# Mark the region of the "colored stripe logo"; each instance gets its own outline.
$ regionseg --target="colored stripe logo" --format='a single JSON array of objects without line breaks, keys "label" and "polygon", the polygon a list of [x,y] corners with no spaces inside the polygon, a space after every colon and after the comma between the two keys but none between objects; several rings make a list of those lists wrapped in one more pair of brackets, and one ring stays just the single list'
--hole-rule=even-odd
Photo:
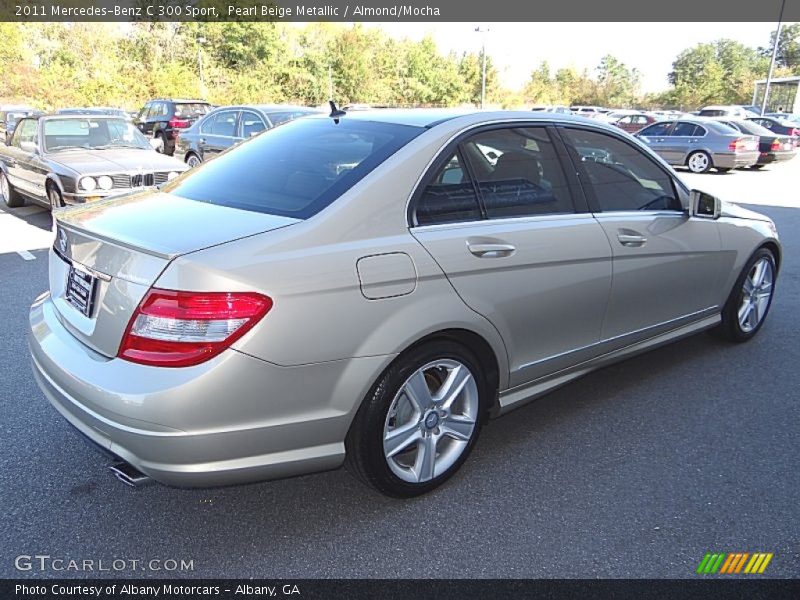
[{"label": "colored stripe logo", "polygon": [[748,553],[739,552],[735,553],[706,553],[696,570],[696,574],[763,574],[767,566],[773,557],[773,553]]}]

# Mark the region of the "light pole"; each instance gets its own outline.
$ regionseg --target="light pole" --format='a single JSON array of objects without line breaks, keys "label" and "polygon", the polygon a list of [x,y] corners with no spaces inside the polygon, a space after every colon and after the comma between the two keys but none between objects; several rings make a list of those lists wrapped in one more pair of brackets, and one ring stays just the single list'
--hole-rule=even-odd
[{"label": "light pole", "polygon": [[766,109],[773,71],[776,60],[782,25],[782,19],[786,0],[782,0],[778,23],[773,48],[770,65],[766,82],[764,95],[761,108],[761,114],[763,115]]},{"label": "light pole", "polygon": [[485,34],[489,32],[489,28],[482,28],[479,26],[475,28],[475,32],[483,34],[482,41],[482,69],[481,92],[480,108],[483,109],[485,102],[486,80],[486,36]]},{"label": "light pole", "polygon": [[204,37],[197,38],[198,48],[197,59],[198,63],[198,67],[200,82],[200,91],[202,96],[206,96],[206,88],[204,78],[203,66],[202,61],[202,45],[205,44],[206,40]]}]

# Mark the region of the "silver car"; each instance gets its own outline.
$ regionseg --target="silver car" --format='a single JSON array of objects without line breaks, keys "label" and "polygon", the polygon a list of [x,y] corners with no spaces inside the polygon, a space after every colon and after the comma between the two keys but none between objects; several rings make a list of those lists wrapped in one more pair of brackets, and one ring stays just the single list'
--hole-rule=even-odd
[{"label": "silver car", "polygon": [[670,165],[687,166],[692,173],[704,173],[713,168],[722,173],[738,168],[748,167],[757,164],[759,157],[759,136],[745,134],[720,122],[707,119],[682,119],[675,121],[663,121],[649,125],[635,134]]},{"label": "silver car", "polygon": [[58,213],[57,237],[50,254],[50,289],[31,306],[29,342],[36,381],[55,408],[83,434],[121,459],[117,473],[130,484],[146,477],[174,486],[206,486],[276,478],[348,465],[358,477],[390,496],[406,497],[428,492],[448,479],[466,460],[486,419],[509,411],[598,367],[711,327],[735,342],[747,341],[759,331],[769,310],[782,253],[774,224],[766,217],[685,187],[665,162],[620,129],[572,116],[518,112],[379,111],[305,117],[264,133],[160,188]]}]

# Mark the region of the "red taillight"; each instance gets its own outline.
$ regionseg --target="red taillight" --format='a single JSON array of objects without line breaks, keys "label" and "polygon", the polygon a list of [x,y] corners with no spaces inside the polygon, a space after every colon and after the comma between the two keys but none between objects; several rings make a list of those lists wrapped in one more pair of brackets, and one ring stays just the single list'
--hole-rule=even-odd
[{"label": "red taillight", "polygon": [[177,117],[174,117],[168,122],[168,126],[172,128],[186,128],[190,126],[190,121],[187,119],[181,119]]},{"label": "red taillight", "polygon": [[734,140],[729,143],[728,149],[733,152],[742,152],[748,150],[748,144],[747,140],[742,138],[737,138],[739,139]]},{"label": "red taillight", "polygon": [[796,128],[793,128],[790,135],[795,137],[800,136],[800,129]]},{"label": "red taillight", "polygon": [[782,148],[782,144],[778,138],[774,139],[771,145],[771,151],[780,151]]},{"label": "red taillight", "polygon": [[248,292],[188,292],[151,288],[138,306],[128,325],[118,353],[118,357],[132,362],[148,365],[167,367],[185,367],[199,364],[219,354],[250,330],[273,306],[272,299],[261,294]]}]

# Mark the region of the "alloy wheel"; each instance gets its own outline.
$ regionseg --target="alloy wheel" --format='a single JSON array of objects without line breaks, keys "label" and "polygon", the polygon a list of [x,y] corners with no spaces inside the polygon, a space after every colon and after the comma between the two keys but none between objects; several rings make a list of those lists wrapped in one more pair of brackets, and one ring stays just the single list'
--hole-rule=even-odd
[{"label": "alloy wheel", "polygon": [[701,173],[705,171],[709,168],[709,159],[707,155],[699,152],[692,155],[689,159],[688,165],[691,171],[695,173]]},{"label": "alloy wheel", "polygon": [[474,376],[463,363],[451,359],[443,359],[426,364],[415,371],[401,386],[388,410],[383,433],[384,456],[392,472],[402,480],[412,483],[421,483],[429,481],[447,471],[463,454],[476,430],[479,407],[478,387]]},{"label": "alloy wheel", "polygon": [[754,263],[744,281],[742,288],[742,297],[738,312],[739,326],[744,333],[749,333],[756,329],[765,316],[773,291],[774,275],[772,262],[766,258],[762,258]]},{"label": "alloy wheel", "polygon": [[186,161],[190,168],[194,168],[200,165],[201,163],[200,159],[195,155],[193,154],[189,156],[189,157]]}]

